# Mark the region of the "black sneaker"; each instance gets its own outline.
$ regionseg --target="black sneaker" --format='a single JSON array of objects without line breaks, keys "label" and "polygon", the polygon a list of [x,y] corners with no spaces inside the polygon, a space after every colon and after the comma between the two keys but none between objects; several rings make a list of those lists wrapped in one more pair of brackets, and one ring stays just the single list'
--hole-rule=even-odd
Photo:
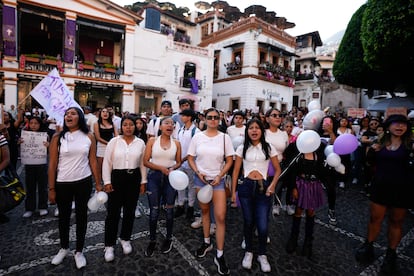
[{"label": "black sneaker", "polygon": [[199,249],[197,249],[196,254],[196,256],[200,258],[204,257],[207,253],[208,252],[212,250],[213,248],[212,244],[203,243]]},{"label": "black sneaker", "polygon": [[194,207],[187,207],[186,218],[186,219],[191,221],[192,219],[193,221],[194,215]]},{"label": "black sneaker", "polygon": [[333,225],[336,225],[337,223],[336,215],[335,214],[335,210],[329,209],[328,212],[329,223]]},{"label": "black sneaker", "polygon": [[185,215],[185,210],[184,206],[177,206],[174,212],[174,217],[177,218],[183,215],[184,213]]},{"label": "black sneaker", "polygon": [[388,247],[386,254],[386,255],[381,266],[381,270],[379,271],[383,274],[381,275],[399,275],[399,273],[397,263],[397,256],[396,251],[389,248]]},{"label": "black sneaker", "polygon": [[154,241],[150,241],[150,242],[146,250],[145,251],[145,256],[150,257],[153,255],[156,245],[156,242]]},{"label": "black sneaker", "polygon": [[366,241],[358,248],[355,254],[355,257],[358,262],[365,264],[369,264],[373,262],[375,258],[374,247],[373,249],[373,245],[372,241],[371,243]]},{"label": "black sneaker", "polygon": [[219,259],[216,255],[214,258],[214,263],[216,264],[218,271],[219,274],[222,275],[229,275],[230,271],[226,264],[224,257],[224,255],[222,255]]},{"label": "black sneaker", "polygon": [[172,247],[172,240],[170,239],[165,239],[161,247],[161,252],[165,254],[169,253],[171,251]]}]

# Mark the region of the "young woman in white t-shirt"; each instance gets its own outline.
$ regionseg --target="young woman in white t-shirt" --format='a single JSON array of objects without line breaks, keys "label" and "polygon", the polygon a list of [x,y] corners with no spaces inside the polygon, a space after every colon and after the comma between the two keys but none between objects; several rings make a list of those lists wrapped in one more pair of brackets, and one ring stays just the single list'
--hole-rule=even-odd
[{"label": "young woman in white t-shirt", "polygon": [[[233,146],[230,137],[226,134],[222,133],[218,130],[220,117],[219,111],[214,108],[210,108],[205,112],[206,118],[207,129],[204,131],[195,135],[191,141],[188,151],[188,162],[191,168],[196,174],[194,181],[197,194],[201,188],[206,185],[213,185],[213,193],[212,200],[215,220],[216,222],[216,232],[217,254],[214,259],[215,264],[217,265],[219,274],[224,275],[229,273],[229,269],[226,264],[223,253],[224,246],[225,232],[226,200],[224,177],[232,165],[234,152]],[[200,258],[205,256],[207,252],[212,250],[210,238],[210,204],[198,202],[202,211],[202,220],[204,239],[202,246],[197,251],[197,256]]]}]

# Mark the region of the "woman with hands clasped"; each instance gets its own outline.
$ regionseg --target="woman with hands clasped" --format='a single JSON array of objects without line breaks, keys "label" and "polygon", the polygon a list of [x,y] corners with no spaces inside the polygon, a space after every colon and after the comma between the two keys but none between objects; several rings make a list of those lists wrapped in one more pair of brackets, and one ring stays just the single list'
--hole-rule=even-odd
[{"label": "woman with hands clasped", "polygon": [[153,255],[156,245],[156,232],[157,224],[161,207],[161,199],[165,203],[166,215],[166,222],[167,234],[160,251],[165,254],[169,253],[172,248],[172,237],[175,201],[177,191],[170,185],[168,176],[170,172],[181,166],[181,147],[179,142],[172,137],[174,130],[174,122],[170,116],[161,118],[160,123],[160,127],[161,135],[157,137],[152,137],[148,140],[144,156],[144,165],[149,168],[148,176],[147,193],[150,211],[149,228],[150,226],[150,242],[144,254],[149,257]]},{"label": "woman with hands clasped", "polygon": [[[196,173],[194,183],[197,194],[200,189],[206,185],[213,185],[213,190],[212,201],[214,208],[214,215],[216,223],[216,234],[217,254],[214,259],[215,264],[217,265],[219,274],[224,275],[229,274],[229,269],[226,264],[223,253],[224,247],[225,232],[226,198],[224,177],[232,165],[234,152],[232,142],[229,136],[223,133],[218,130],[220,117],[219,111],[214,108],[210,108],[205,112],[206,118],[207,129],[200,133],[195,134],[190,143],[188,150],[188,162],[192,170]],[[206,203],[198,202],[202,212],[202,220],[204,241],[200,248],[196,252],[197,257],[201,258],[205,256],[207,252],[211,251],[213,247],[210,240],[210,203]]]},{"label": "woman with hands clasped", "polygon": [[[249,121],[246,126],[244,144],[239,146],[236,151],[236,156],[232,180],[232,201],[236,201],[236,185],[243,214],[244,222],[244,227],[243,231],[246,245],[246,251],[242,263],[242,267],[246,269],[252,269],[253,249],[252,243],[254,226],[257,226],[259,243],[258,252],[258,261],[263,272],[270,272],[271,268],[266,255],[266,250],[268,231],[268,216],[272,203],[272,199],[281,171],[276,149],[266,141],[264,136],[265,130],[262,122],[258,119],[254,118]],[[271,181],[267,181],[267,173],[270,161],[273,166],[275,173]],[[237,186],[237,177],[241,169],[243,164],[244,176],[243,183]]]},{"label": "woman with hands clasped", "polygon": [[143,163],[143,157],[145,148],[145,144],[142,139],[135,137],[135,131],[136,127],[134,118],[131,116],[127,116],[121,119],[121,130],[120,135],[110,140],[106,148],[102,171],[104,184],[104,191],[108,193],[107,216],[105,222],[105,253],[104,257],[106,262],[110,262],[114,260],[114,249],[118,232],[118,226],[120,218],[121,208],[123,208],[123,216],[120,237],[120,242],[123,249],[123,253],[126,255],[132,252],[132,248],[130,240],[134,221],[134,214],[139,194],[145,193],[145,184],[147,181],[147,173],[146,168]]},{"label": "woman with hands clasped", "polygon": [[61,248],[58,253],[52,260],[51,264],[56,265],[60,264],[69,253],[69,237],[70,223],[72,208],[72,200],[75,200],[76,224],[76,248],[74,257],[77,269],[86,266],[86,260],[82,252],[84,246],[87,227],[87,204],[91,194],[92,188],[92,173],[95,181],[95,187],[97,191],[101,191],[101,175],[98,169],[96,155],[96,141],[92,133],[90,133],[85,121],[84,115],[82,110],[76,107],[71,107],[66,110],[64,117],[64,123],[62,131],[54,135],[49,146],[49,168],[48,172],[49,190],[49,200],[51,204],[57,203],[59,211],[59,235]]}]

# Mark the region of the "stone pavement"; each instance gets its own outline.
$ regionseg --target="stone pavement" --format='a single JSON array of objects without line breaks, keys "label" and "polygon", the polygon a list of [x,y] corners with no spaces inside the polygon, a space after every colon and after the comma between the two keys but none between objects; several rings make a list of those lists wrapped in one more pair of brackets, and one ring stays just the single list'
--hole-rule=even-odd
[{"label": "stone pavement", "polygon": [[[106,211],[104,207],[89,216],[85,253],[88,265],[81,270],[77,270],[72,256],[68,256],[61,265],[54,266],[49,263],[59,249],[58,220],[53,216],[54,206],[49,207],[49,216],[41,217],[37,213],[31,218],[25,219],[21,217],[24,211],[24,203],[8,213],[11,222],[0,225],[0,275],[176,275],[217,275],[217,270],[213,260],[215,249],[204,258],[198,259],[193,254],[202,241],[202,229],[192,229],[184,216],[175,220],[174,231],[173,250],[167,254],[156,251],[152,257],[145,257],[144,251],[148,243],[148,217],[147,198],[141,195],[139,204],[145,215],[135,221],[132,238],[133,252],[127,256],[122,255],[122,249],[118,243],[115,251],[116,257],[113,263],[106,263],[103,257],[104,223]],[[338,189],[337,210],[338,224],[334,226],[328,224],[327,207],[317,211],[313,256],[311,260],[296,254],[288,255],[283,248],[289,236],[291,218],[285,212],[270,220],[270,234],[271,241],[268,247],[268,257],[273,270],[267,275],[376,275],[385,253],[387,244],[386,239],[385,224],[378,240],[375,244],[376,260],[371,266],[362,266],[355,261],[353,252],[364,239],[368,221],[368,199],[360,192],[361,187],[353,186],[342,190]],[[241,209],[229,209],[227,213],[226,228],[225,256],[232,275],[263,275],[255,256],[252,269],[248,272],[240,266],[244,253],[240,246],[242,239],[242,218]],[[403,238],[399,248],[399,262],[402,275],[414,275],[414,215],[410,212],[405,220]],[[159,223],[158,244],[159,248],[165,235],[165,221]],[[75,229],[72,225],[71,232],[71,249],[74,249]],[[299,246],[303,243],[304,225],[302,221]]]}]

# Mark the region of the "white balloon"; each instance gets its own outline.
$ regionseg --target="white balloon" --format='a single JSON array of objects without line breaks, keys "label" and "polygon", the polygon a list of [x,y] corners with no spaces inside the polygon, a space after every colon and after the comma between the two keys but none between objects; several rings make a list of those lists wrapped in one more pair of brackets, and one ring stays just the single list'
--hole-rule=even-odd
[{"label": "white balloon", "polygon": [[296,141],[296,145],[300,153],[309,153],[315,151],[319,147],[321,142],[320,137],[318,133],[312,130],[306,130],[302,132],[301,132]]},{"label": "white balloon", "polygon": [[97,194],[96,194],[90,198],[87,205],[89,209],[90,210],[94,212],[96,212],[99,208],[100,205],[98,201],[97,200]]},{"label": "white balloon", "polygon": [[175,171],[171,171],[168,176],[169,180],[170,183],[173,188],[177,190],[184,190],[188,186],[189,180],[187,174],[182,171],[178,170],[173,170]]},{"label": "white balloon", "polygon": [[97,193],[96,198],[96,199],[99,204],[103,204],[107,202],[108,198],[108,196],[106,192],[102,191],[101,191]]},{"label": "white balloon", "polygon": [[235,151],[240,145],[242,145],[244,142],[244,136],[237,136],[233,138],[232,141],[233,147]]},{"label": "white balloon", "polygon": [[313,101],[309,102],[308,106],[308,110],[309,112],[315,110],[319,110],[321,109],[321,105],[319,101],[320,100],[311,100]]},{"label": "white balloon", "polygon": [[330,153],[334,153],[334,149],[333,145],[329,145],[325,147],[324,152],[325,156],[327,157]]},{"label": "white balloon", "polygon": [[341,174],[345,174],[345,167],[342,163],[337,166],[335,168],[336,171]]},{"label": "white balloon", "polygon": [[333,152],[334,153],[330,153],[327,157],[326,160],[329,166],[334,167],[334,168],[340,165],[341,164],[341,160],[339,155]]},{"label": "white balloon", "polygon": [[213,188],[211,185],[207,184],[198,191],[197,196],[198,200],[202,203],[204,203],[206,204],[210,202],[212,198],[213,194]]},{"label": "white balloon", "polygon": [[315,110],[308,112],[303,119],[303,126],[305,130],[318,130],[319,126],[320,127],[322,120],[325,116],[325,113],[321,110]]}]

